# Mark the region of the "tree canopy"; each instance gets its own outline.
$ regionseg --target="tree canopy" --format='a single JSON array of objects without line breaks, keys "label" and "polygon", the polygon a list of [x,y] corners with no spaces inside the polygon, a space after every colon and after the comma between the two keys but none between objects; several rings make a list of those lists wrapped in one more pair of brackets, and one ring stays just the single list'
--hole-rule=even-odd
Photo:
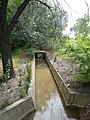
[{"label": "tree canopy", "polygon": [[[42,49],[46,50],[51,49],[52,45],[52,41],[53,42],[55,43],[56,37],[59,40],[62,36],[64,28],[65,29],[67,21],[67,14],[62,8],[60,11],[58,6],[54,7],[52,7],[53,15],[52,14],[52,13],[48,8],[44,6],[39,3],[34,2],[34,3],[28,5],[21,16],[19,20],[19,22],[15,29],[12,33],[11,35],[12,49],[20,47],[34,47],[38,49]],[[17,43],[18,41],[18,45]]]},{"label": "tree canopy", "polygon": [[[0,36],[1,40],[0,42],[2,57],[3,68],[3,72],[7,77],[8,79],[15,76],[13,66],[11,50],[11,41],[13,47],[23,47],[23,45],[27,47],[36,47],[40,49],[46,48],[45,49],[50,48],[49,44],[50,42],[52,46],[51,40],[53,39],[53,41],[58,39],[61,38],[62,34],[63,31],[66,25],[67,17],[66,12],[56,6],[55,7],[48,5],[49,1],[37,0],[14,0],[16,1],[8,0],[2,0],[0,3]],[[19,24],[17,26],[14,32],[13,30],[17,23]],[[53,14],[53,15],[49,12],[51,11]],[[11,34],[12,30],[13,31],[12,36]],[[28,7],[27,5],[29,4],[30,2],[30,4]],[[21,15],[22,13],[24,14],[22,16]],[[19,18],[20,18],[20,21],[19,20]],[[24,13],[22,12],[24,11]],[[54,40],[53,38],[54,36]],[[26,7],[27,6],[27,9]]]},{"label": "tree canopy", "polygon": [[76,21],[76,23],[71,29],[71,31],[74,31],[76,35],[77,34],[86,35],[90,34],[90,17],[85,15],[84,17],[80,18]]}]

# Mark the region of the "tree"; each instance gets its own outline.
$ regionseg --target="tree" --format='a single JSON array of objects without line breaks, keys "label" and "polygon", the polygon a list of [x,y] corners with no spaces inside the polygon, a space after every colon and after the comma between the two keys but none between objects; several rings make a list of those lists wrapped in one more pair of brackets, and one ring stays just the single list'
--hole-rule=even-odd
[{"label": "tree", "polygon": [[[23,0],[23,1],[17,9],[15,13],[11,19],[10,23],[8,23],[7,18],[7,9],[9,1],[10,0],[1,0],[0,3],[0,44],[2,56],[3,72],[6,76],[8,79],[9,79],[15,76],[14,69],[13,70],[12,56],[11,52],[10,39],[10,35],[15,26],[18,22],[18,19],[22,13],[29,2],[31,2],[31,0]],[[41,3],[46,6],[50,9],[50,7],[45,3],[41,1],[37,0],[34,0]]]},{"label": "tree", "polygon": [[53,14],[53,16],[51,12],[48,8],[44,6],[39,3],[38,4],[35,2],[30,3],[32,4],[28,4],[20,18],[18,23],[11,35],[11,41],[13,50],[17,48],[24,48],[22,47],[28,48],[32,47],[43,50],[52,50],[55,43],[60,42],[60,40],[62,37],[63,31],[66,26],[67,18],[67,14],[63,9],[59,9],[59,6],[54,6],[50,3],[46,2],[52,7]]},{"label": "tree", "polygon": [[82,18],[77,19],[76,23],[71,29],[71,31],[74,31],[76,35],[80,34],[84,36],[88,35],[89,33],[90,35],[90,17],[87,15],[86,15]]}]

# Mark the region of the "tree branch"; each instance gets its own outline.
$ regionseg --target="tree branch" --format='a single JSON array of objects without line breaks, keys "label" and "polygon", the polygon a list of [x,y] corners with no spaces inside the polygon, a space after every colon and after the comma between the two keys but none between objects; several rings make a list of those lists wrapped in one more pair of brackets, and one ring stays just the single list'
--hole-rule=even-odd
[{"label": "tree branch", "polygon": [[52,12],[52,10],[50,6],[46,3],[41,1],[42,0],[34,0],[40,3],[45,6]]},{"label": "tree branch", "polygon": [[86,0],[85,1],[85,3],[87,7],[87,13],[84,15],[89,16],[89,6]]},{"label": "tree branch", "polygon": [[14,16],[13,16],[11,21],[9,25],[8,26],[9,33],[11,33],[11,32],[17,23],[18,21],[18,19],[26,7],[27,5],[31,0],[24,0],[18,8]]}]

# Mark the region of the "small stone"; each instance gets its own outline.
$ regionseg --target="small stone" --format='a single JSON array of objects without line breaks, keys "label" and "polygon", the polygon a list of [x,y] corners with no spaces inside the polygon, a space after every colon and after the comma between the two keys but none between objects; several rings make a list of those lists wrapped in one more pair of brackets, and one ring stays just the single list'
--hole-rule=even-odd
[{"label": "small stone", "polygon": [[5,88],[6,84],[6,83],[4,83],[3,85]]},{"label": "small stone", "polygon": [[71,84],[67,84],[67,87],[71,86],[69,85]]},{"label": "small stone", "polygon": [[8,89],[8,92],[11,93],[13,91],[10,89]]}]

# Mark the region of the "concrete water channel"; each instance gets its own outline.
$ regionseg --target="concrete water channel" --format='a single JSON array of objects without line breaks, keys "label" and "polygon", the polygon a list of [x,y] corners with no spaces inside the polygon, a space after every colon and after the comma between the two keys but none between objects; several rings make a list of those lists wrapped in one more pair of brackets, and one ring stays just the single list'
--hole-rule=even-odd
[{"label": "concrete water channel", "polygon": [[36,78],[35,87],[35,95],[36,107],[36,111],[35,111],[31,113],[30,113],[21,120],[78,120],[78,109],[74,107],[65,107],[64,101],[60,93],[60,92],[57,87],[53,77],[47,64],[45,60],[46,59],[41,58],[37,58],[39,59],[36,59],[36,76],[35,80]]}]

